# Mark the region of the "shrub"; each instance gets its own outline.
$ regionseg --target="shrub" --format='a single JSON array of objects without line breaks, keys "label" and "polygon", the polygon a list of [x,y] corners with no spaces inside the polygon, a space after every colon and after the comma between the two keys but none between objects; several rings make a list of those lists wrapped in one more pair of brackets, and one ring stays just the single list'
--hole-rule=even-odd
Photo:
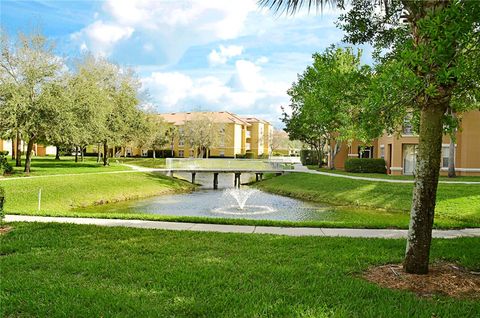
[{"label": "shrub", "polygon": [[360,173],[379,173],[386,174],[386,163],[384,159],[356,158],[350,158],[345,161],[345,170],[349,172]]},{"label": "shrub", "polygon": [[0,151],[0,175],[2,175],[6,173],[10,173],[13,171],[13,167],[8,163],[7,155],[8,157],[8,151]]},{"label": "shrub", "polygon": [[305,149],[300,151],[300,158],[302,165],[317,165],[319,164],[319,160],[317,151],[311,150],[305,150]]},{"label": "shrub", "polygon": [[245,155],[245,159],[254,159],[254,154],[251,152],[247,152]]}]

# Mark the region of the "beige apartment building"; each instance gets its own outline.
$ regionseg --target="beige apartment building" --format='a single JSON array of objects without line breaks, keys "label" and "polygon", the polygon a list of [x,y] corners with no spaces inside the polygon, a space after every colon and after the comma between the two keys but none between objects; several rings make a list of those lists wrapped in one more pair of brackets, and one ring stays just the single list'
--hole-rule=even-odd
[{"label": "beige apartment building", "polygon": [[[385,158],[388,173],[394,175],[413,175],[416,164],[416,153],[418,145],[418,136],[414,135],[410,125],[406,124],[403,128],[401,135],[391,135],[385,134],[373,142],[371,146],[366,147],[362,144],[356,141],[350,146],[346,144],[342,144],[341,148],[335,159],[335,166],[340,169],[344,169],[344,163],[347,158]],[[470,111],[462,116],[461,126],[457,134],[455,149],[455,167],[457,175],[461,175],[480,176],[480,111]],[[441,174],[446,174],[448,170],[450,136],[444,135],[442,142]]]}]

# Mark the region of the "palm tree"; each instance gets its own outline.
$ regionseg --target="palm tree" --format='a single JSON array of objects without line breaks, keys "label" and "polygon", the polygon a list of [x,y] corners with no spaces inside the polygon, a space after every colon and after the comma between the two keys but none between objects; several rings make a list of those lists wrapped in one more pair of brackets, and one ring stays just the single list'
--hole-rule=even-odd
[{"label": "palm tree", "polygon": [[[449,43],[440,62],[429,60],[439,46],[433,46],[446,39],[447,30],[453,30],[458,27],[478,36],[479,6],[476,1],[435,0],[351,0],[352,8],[347,15],[347,20],[354,21],[347,30],[347,39],[353,39],[352,43],[373,42],[382,36],[382,32],[388,32],[387,21],[373,22],[366,15],[381,11],[387,16],[396,18],[406,32],[404,39],[411,40],[411,53],[419,60],[409,61],[412,71],[419,82],[425,84],[412,102],[420,113],[419,144],[413,196],[404,268],[407,273],[424,274],[428,272],[429,257],[441,155],[443,118],[448,108],[456,84],[456,78],[442,81],[438,79],[442,72],[454,71],[456,55],[461,51],[460,43],[455,40]],[[344,9],[345,0],[259,0],[259,5],[270,9],[277,13],[295,14],[300,8],[322,8],[326,5],[337,5],[340,9]],[[424,27],[426,18],[430,16],[445,17],[448,9],[452,7],[460,8],[468,5],[475,16],[469,20],[452,18],[443,20],[436,30],[428,30]],[[428,86],[433,87],[434,93],[426,91]],[[421,69],[420,64],[427,65],[427,68]],[[389,43],[395,44],[395,39]]]}]

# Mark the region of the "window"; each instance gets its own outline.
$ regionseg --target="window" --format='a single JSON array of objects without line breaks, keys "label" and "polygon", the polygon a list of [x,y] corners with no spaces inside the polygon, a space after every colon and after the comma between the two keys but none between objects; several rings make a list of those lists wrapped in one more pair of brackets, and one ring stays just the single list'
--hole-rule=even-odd
[{"label": "window", "polygon": [[142,157],[147,157],[148,155],[148,150],[146,149],[142,149]]},{"label": "window", "polygon": [[192,148],[189,152],[189,157],[193,158],[194,156],[194,151]]},{"label": "window", "polygon": [[403,134],[406,135],[413,135],[413,127],[411,121],[412,121],[413,115],[410,113],[405,116],[403,124]]},{"label": "window", "polygon": [[359,146],[358,149],[358,157],[361,158],[373,158],[373,147],[369,146],[365,147]]},{"label": "window", "polygon": [[219,153],[220,158],[221,157],[224,157],[225,155],[225,151],[221,150]]},{"label": "window", "polygon": [[380,158],[384,159],[385,157],[385,150],[384,145],[381,145],[380,148]]},{"label": "window", "polygon": [[442,168],[448,168],[450,158],[449,151],[449,146],[443,146],[442,149]]},{"label": "window", "polygon": [[180,157],[184,157],[184,150],[179,150],[178,155]]}]

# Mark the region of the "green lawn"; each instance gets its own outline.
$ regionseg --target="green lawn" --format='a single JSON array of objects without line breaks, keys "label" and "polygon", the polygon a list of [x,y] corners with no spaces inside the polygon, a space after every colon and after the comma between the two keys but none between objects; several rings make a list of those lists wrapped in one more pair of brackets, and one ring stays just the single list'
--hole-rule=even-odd
[{"label": "green lawn", "polygon": [[[410,175],[392,175],[376,173],[357,173],[347,172],[343,170],[332,170],[328,168],[320,168],[315,165],[309,165],[308,168],[312,170],[318,170],[316,171],[331,173],[344,175],[364,177],[375,178],[389,179],[396,180],[414,180],[414,176]],[[480,176],[458,176],[454,178],[449,178],[446,176],[440,176],[440,181],[465,181],[469,182],[471,181],[476,182],[480,182]]]},{"label": "green lawn", "polygon": [[[96,157],[85,157],[83,162],[75,162],[73,156],[61,157],[61,160],[57,160],[52,156],[47,156],[45,157],[33,157],[31,165],[31,176],[49,175],[58,174],[70,174],[99,172],[116,171],[131,170],[131,169],[118,163],[116,159],[111,159],[109,166],[104,167],[102,163],[96,163]],[[24,167],[15,167],[15,162],[10,159],[9,162],[14,169],[12,174],[4,177],[17,177],[26,176],[23,172]],[[22,166],[25,162],[25,158],[22,158]]]},{"label": "green lawn", "polygon": [[150,168],[165,168],[165,158],[155,158],[157,159],[149,158],[118,158],[118,161],[121,163],[133,165]]},{"label": "green lawn", "polygon": [[[405,245],[404,240],[332,238],[184,232],[119,228],[106,228],[82,225],[40,224],[14,223],[14,230],[0,237],[0,267],[2,278],[0,282],[0,316],[6,317],[200,317],[475,317],[480,311],[479,300],[458,299],[435,295],[431,298],[423,298],[409,292],[385,289],[368,282],[358,276],[370,266],[401,262]],[[449,260],[478,271],[480,267],[480,238],[433,240],[431,260]]]},{"label": "green lawn", "polygon": [[[375,210],[369,209],[362,210],[358,209],[347,209],[343,216],[348,220],[362,224],[366,222],[372,224],[378,223],[379,227],[384,227],[384,222],[391,218],[390,214],[394,214],[400,223],[401,227],[408,227],[408,213],[411,203],[413,184],[404,184],[366,181],[302,173],[293,173],[278,177],[269,179],[257,184],[260,189],[270,192],[316,202],[321,202],[344,206],[356,206],[366,208],[384,209],[390,212],[379,210],[377,215]],[[435,227],[480,227],[480,185],[444,184],[439,184],[437,196],[437,202],[435,222]]]},{"label": "green lawn", "polygon": [[[0,181],[0,186],[5,189],[6,195],[5,211],[8,213],[61,215],[67,212],[72,208],[145,197],[168,193],[189,191],[193,188],[189,183],[166,177],[160,174],[125,171],[111,174],[91,174],[87,173],[73,176],[47,176],[40,178],[34,178],[10,180],[6,179]],[[39,189],[41,189],[41,211],[38,211],[38,197]]]}]

